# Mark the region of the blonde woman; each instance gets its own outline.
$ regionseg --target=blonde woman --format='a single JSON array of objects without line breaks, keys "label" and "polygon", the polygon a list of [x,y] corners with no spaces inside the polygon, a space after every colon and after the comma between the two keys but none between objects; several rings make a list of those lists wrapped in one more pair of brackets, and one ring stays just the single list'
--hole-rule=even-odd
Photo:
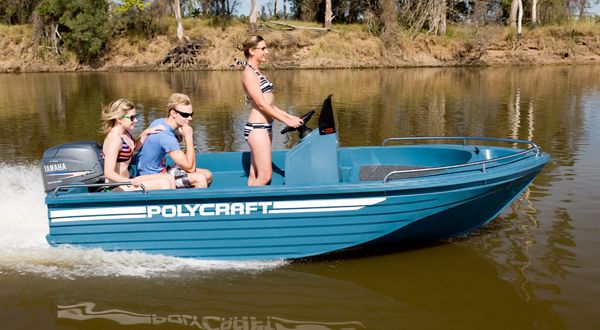
[{"label": "blonde woman", "polygon": [[104,175],[108,182],[123,182],[131,184],[117,187],[113,190],[121,191],[138,190],[142,188],[140,186],[142,183],[145,189],[175,189],[175,182],[172,176],[167,174],[160,174],[131,178],[128,168],[135,151],[139,149],[150,134],[155,134],[165,129],[162,127],[155,127],[143,131],[139,138],[135,139],[132,133],[135,127],[137,120],[137,115],[135,107],[133,103],[124,99],[120,99],[113,102],[102,110],[103,130],[106,135],[103,143],[104,163]]},{"label": "blonde woman", "polygon": [[275,119],[292,128],[296,128],[302,125],[303,121],[298,117],[291,115],[280,109],[274,104],[273,85],[260,70],[260,65],[266,62],[269,52],[265,41],[260,35],[254,35],[247,38],[242,45],[246,61],[242,75],[242,84],[251,108],[247,123],[244,128],[244,135],[251,150],[251,161],[248,182],[248,186],[262,186],[270,183],[272,176],[272,156],[271,151],[272,129],[272,123]]}]

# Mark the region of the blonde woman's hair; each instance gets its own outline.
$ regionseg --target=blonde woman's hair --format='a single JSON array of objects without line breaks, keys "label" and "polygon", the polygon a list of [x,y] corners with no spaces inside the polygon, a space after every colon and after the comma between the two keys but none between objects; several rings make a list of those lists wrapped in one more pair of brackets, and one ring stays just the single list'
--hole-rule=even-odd
[{"label": "blonde woman's hair", "polygon": [[135,109],[135,105],[131,101],[124,99],[118,99],[109,105],[102,108],[102,112],[101,116],[102,122],[102,132],[106,134],[114,127],[118,119],[122,118],[128,112]]},{"label": "blonde woman's hair", "polygon": [[249,50],[256,47],[257,46],[259,42],[264,41],[263,37],[259,35],[252,35],[247,38],[246,38],[242,44],[242,49],[247,60],[250,56],[250,54]]},{"label": "blonde woman's hair", "polygon": [[187,95],[179,93],[173,93],[170,97],[168,101],[168,114],[169,116],[171,110],[176,110],[177,105],[191,105],[191,101],[189,97]]}]

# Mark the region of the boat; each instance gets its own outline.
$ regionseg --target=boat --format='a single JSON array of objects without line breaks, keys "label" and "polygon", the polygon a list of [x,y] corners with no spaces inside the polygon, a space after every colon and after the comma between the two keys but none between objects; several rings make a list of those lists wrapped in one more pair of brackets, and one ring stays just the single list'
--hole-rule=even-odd
[{"label": "boat", "polygon": [[[117,184],[108,184],[103,181],[101,148],[94,142],[70,142],[45,150],[41,163],[49,225],[48,243],[53,246],[68,244],[88,248],[99,248],[109,251],[133,251],[179,257],[234,260],[294,259],[333,254],[350,249],[368,249],[374,246],[400,246],[412,241],[444,240],[469,234],[494,219],[519,196],[542,170],[551,157],[532,141],[489,137],[406,137],[385,139],[380,146],[339,147],[331,95],[324,100],[316,129],[312,130],[306,124],[297,129],[300,135],[299,143],[290,149],[273,151],[273,177],[270,185],[262,187],[247,187],[250,152],[219,152],[198,154],[197,164],[212,171],[214,180],[210,188],[116,192],[106,188]],[[301,117],[307,123],[316,112],[312,111]],[[287,126],[281,133],[294,131]]]}]

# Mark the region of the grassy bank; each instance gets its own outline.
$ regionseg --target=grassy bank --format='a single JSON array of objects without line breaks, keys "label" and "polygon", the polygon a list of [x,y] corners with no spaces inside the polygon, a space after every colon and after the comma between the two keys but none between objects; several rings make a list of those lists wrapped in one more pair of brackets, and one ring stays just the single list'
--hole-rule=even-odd
[{"label": "grassy bank", "polygon": [[[600,63],[600,23],[575,22],[567,25],[557,26],[545,26],[530,30],[525,29],[521,38],[517,37],[515,29],[502,26],[471,27],[449,26],[447,36],[435,36],[422,34],[412,37],[401,31],[390,35],[384,40],[365,31],[361,25],[334,25],[334,31],[327,32],[302,29],[288,30],[281,26],[267,23],[262,25],[258,33],[264,36],[270,46],[271,58],[267,67],[276,69],[317,68],[365,68],[431,66],[559,64],[581,64]],[[8,26],[0,24],[0,72],[96,71],[145,70],[160,70],[159,62],[175,44],[175,22],[173,21],[167,34],[148,40],[141,37],[124,36],[113,39],[101,59],[95,65],[81,65],[72,53],[65,51],[57,55],[50,49],[36,46],[32,39],[32,27],[28,25]],[[193,40],[199,40],[203,46],[198,57],[197,70],[226,70],[235,58],[240,58],[244,55],[236,48],[248,34],[246,24],[234,21],[226,26],[213,26],[209,20],[185,19],[184,24],[186,36]],[[289,24],[311,26],[309,22],[288,22]]]}]

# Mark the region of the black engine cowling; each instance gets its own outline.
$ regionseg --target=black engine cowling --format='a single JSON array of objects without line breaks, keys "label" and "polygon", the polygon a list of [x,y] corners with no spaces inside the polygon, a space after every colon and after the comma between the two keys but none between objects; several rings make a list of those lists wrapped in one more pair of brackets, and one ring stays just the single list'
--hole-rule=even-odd
[{"label": "black engine cowling", "polygon": [[87,184],[104,182],[103,171],[103,156],[101,148],[96,142],[89,141],[66,143],[47,149],[43,154],[41,162],[41,170],[44,183],[44,188],[45,192],[49,192],[62,185],[75,184]]}]

